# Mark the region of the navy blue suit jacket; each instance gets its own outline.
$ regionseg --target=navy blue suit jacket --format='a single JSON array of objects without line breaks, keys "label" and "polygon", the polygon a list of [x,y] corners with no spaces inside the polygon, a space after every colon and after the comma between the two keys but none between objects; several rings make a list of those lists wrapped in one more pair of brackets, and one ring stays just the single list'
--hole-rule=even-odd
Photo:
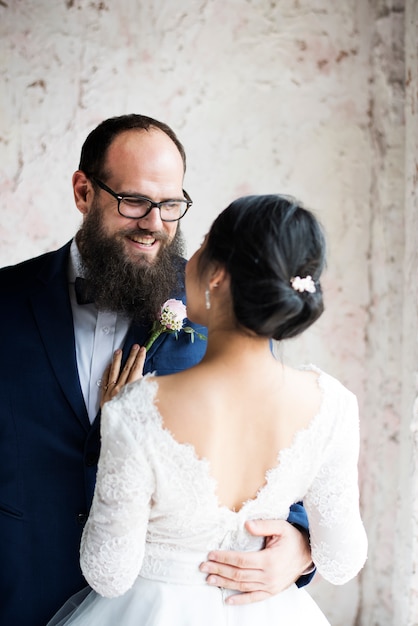
[{"label": "navy blue suit jacket", "polygon": [[[0,270],[0,341],[2,357],[0,367],[0,624],[18,626],[43,626],[69,596],[85,586],[79,564],[79,547],[82,530],[92,501],[100,443],[98,418],[90,425],[78,377],[72,314],[69,296],[67,272],[70,243],[63,248],[17,265]],[[165,333],[156,340],[147,355],[144,372],[154,371],[162,375],[185,369],[200,361],[205,351],[206,343],[196,338],[193,344],[186,333],[179,333],[177,341],[174,335]],[[133,343],[144,344],[151,328],[131,325],[124,347],[125,359]],[[289,520],[306,527],[306,514],[297,506]]]}]

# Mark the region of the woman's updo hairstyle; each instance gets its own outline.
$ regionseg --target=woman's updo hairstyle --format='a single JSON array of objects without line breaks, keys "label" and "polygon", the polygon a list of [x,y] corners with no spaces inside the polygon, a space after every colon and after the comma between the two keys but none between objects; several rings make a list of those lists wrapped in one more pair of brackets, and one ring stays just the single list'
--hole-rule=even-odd
[{"label": "woman's updo hairstyle", "polygon": [[[262,336],[280,340],[296,336],[305,330],[322,314],[324,307],[319,279],[325,263],[325,239],[321,226],[313,214],[291,198],[278,195],[255,195],[240,198],[231,203],[216,219],[211,228],[199,259],[200,272],[211,263],[223,265],[230,275],[234,313],[239,324]],[[298,291],[292,287],[292,279],[296,277],[304,278],[309,276],[313,279],[309,283],[315,291]]]}]

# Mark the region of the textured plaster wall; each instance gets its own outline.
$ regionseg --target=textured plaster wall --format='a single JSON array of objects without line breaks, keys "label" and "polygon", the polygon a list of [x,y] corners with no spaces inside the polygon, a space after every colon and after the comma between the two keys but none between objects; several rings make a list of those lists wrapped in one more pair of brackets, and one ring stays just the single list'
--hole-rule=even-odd
[{"label": "textured plaster wall", "polygon": [[405,16],[405,200],[405,237],[403,273],[403,293],[402,328],[403,332],[402,357],[402,401],[400,406],[401,412],[399,481],[398,498],[398,514],[396,520],[396,535],[393,573],[393,624],[404,624],[408,626],[417,626],[418,622],[418,428],[418,283],[417,279],[418,257],[418,45],[418,3],[411,1],[406,3]]},{"label": "textured plaster wall", "polygon": [[372,33],[371,70],[371,134],[373,158],[369,206],[369,222],[368,279],[370,292],[366,330],[366,358],[368,374],[365,384],[366,393],[364,407],[365,426],[363,430],[363,471],[366,478],[364,482],[365,521],[369,532],[370,546],[369,561],[362,575],[362,601],[364,605],[362,617],[367,616],[366,624],[392,624],[394,605],[392,586],[394,570],[396,507],[398,492],[402,378],[400,374],[400,365],[402,361],[402,332],[403,260],[405,229],[404,207],[405,203],[404,165],[405,161],[404,101],[403,89],[405,72],[404,67],[405,17],[400,3],[381,2],[376,5],[375,20]]},{"label": "textured plaster wall", "polygon": [[[66,243],[81,221],[72,201],[71,176],[78,163],[80,148],[87,133],[105,117],[138,111],[169,122],[185,145],[189,164],[184,186],[196,202],[182,224],[190,253],[195,249],[216,214],[232,199],[245,193],[282,192],[296,195],[317,212],[329,235],[329,263],[324,282],[327,310],[320,322],[300,339],[278,350],[290,362],[312,361],[344,381],[359,397],[363,433],[360,472],[364,516],[370,539],[369,561],[362,575],[344,587],[332,587],[317,577],[309,589],[335,626],[411,626],[418,623],[411,616],[417,604],[416,589],[418,503],[413,494],[417,471],[412,456],[418,444],[418,414],[412,408],[417,392],[416,260],[417,240],[416,160],[417,150],[417,0],[347,0],[331,3],[327,0],[114,0],[0,0],[0,265],[16,262]],[[404,120],[405,49],[407,53],[407,108]],[[399,490],[400,477],[408,485]]]},{"label": "textured plaster wall", "polygon": [[360,624],[375,625],[418,626],[418,586],[417,574],[418,546],[417,465],[418,454],[417,439],[418,333],[417,317],[418,217],[417,189],[418,175],[418,49],[418,5],[417,1],[397,2],[376,2],[371,61],[371,131],[373,158],[370,210],[369,318],[366,330],[366,359],[368,370],[364,408],[363,449],[363,498],[366,524],[369,532],[370,557],[361,577]]}]

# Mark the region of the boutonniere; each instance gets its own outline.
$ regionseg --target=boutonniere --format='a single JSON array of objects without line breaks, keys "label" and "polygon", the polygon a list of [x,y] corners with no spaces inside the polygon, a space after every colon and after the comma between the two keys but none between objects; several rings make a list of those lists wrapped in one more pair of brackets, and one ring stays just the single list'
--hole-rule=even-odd
[{"label": "boutonniere", "polygon": [[181,300],[169,299],[162,306],[160,312],[159,319],[154,321],[149,338],[145,346],[147,352],[156,339],[164,332],[171,333],[175,333],[177,340],[178,332],[183,331],[190,334],[191,342],[194,343],[194,335],[197,335],[201,339],[206,339],[205,336],[189,326],[183,326],[184,322],[187,317],[186,307]]}]

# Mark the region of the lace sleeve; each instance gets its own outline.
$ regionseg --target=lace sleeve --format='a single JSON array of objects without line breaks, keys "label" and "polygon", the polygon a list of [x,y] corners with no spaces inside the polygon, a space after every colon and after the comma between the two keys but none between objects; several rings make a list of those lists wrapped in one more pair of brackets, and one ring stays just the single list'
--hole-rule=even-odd
[{"label": "lace sleeve", "polygon": [[367,536],[360,516],[359,503],[358,472],[357,467],[359,451],[359,423],[357,398],[346,390],[341,396],[332,417],[333,421],[332,433],[323,450],[321,467],[309,491],[303,499],[308,514],[312,554],[313,561],[322,577],[333,584],[343,584],[355,576],[363,566],[367,555]]},{"label": "lace sleeve", "polygon": [[153,474],[146,456],[146,447],[143,442],[147,432],[143,424],[139,424],[139,428],[130,428],[128,404],[118,398],[106,404],[102,412],[101,425],[102,443],[95,490],[91,511],[82,536],[80,562],[83,573],[89,585],[101,595],[111,597],[121,595],[132,586],[140,570],[144,554],[145,538],[150,508],[150,500],[153,490]]}]

